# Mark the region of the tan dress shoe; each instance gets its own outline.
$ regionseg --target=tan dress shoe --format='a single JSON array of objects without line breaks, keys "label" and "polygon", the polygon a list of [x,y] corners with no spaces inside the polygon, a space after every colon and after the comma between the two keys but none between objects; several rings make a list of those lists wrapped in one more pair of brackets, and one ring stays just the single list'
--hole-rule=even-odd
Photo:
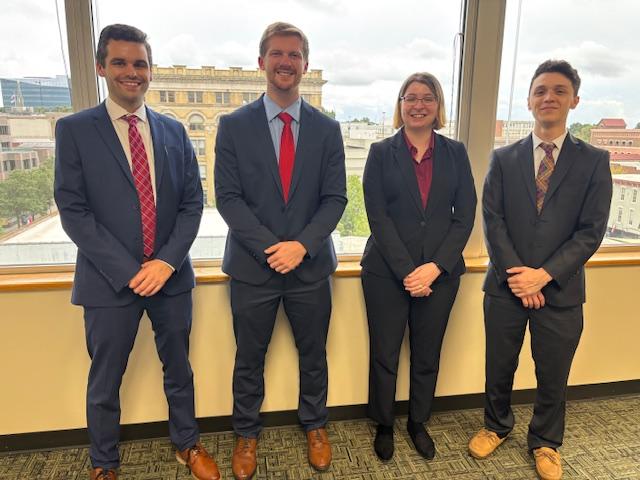
[{"label": "tan dress shoe", "polygon": [[256,454],[257,446],[257,439],[238,436],[236,442],[232,458],[232,468],[233,474],[236,480],[247,480],[253,477],[255,473],[257,464]]},{"label": "tan dress shoe", "polygon": [[117,480],[117,475],[115,470],[109,469],[106,470],[100,467],[96,468],[90,469],[90,480]]},{"label": "tan dress shoe", "polygon": [[331,447],[326,429],[324,428],[320,428],[307,432],[308,454],[309,464],[318,471],[324,471],[328,469],[330,465],[332,457]]},{"label": "tan dress shoe", "polygon": [[561,456],[556,450],[546,447],[542,447],[533,450],[536,466],[537,473],[541,480],[560,480],[562,476]]},{"label": "tan dress shoe", "polygon": [[483,459],[489,456],[502,443],[503,443],[506,437],[501,438],[494,432],[483,428],[473,436],[469,442],[468,447],[470,454],[477,459]]},{"label": "tan dress shoe", "polygon": [[176,458],[179,463],[188,467],[193,477],[198,480],[220,480],[220,474],[216,462],[208,453],[202,445],[198,442],[193,447],[180,451],[176,451]]}]

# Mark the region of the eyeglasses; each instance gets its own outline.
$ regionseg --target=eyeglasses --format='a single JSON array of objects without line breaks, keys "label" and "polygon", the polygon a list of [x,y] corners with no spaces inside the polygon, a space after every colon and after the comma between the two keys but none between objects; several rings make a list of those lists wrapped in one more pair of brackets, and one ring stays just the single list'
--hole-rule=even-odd
[{"label": "eyeglasses", "polygon": [[426,105],[432,105],[437,102],[437,98],[434,96],[417,97],[416,95],[406,95],[399,98],[403,101],[408,105],[416,105],[419,101]]}]

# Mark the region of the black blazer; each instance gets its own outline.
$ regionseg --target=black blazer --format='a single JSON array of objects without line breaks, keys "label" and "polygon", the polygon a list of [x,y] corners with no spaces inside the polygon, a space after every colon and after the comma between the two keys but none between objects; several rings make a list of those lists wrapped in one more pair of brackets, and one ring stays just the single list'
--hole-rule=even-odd
[{"label": "black blazer", "polygon": [[344,149],[339,124],[302,100],[300,126],[296,150],[295,161],[288,202],[284,203],[280,178],[274,146],[269,130],[262,97],[257,100],[221,118],[216,139],[215,183],[217,207],[229,227],[222,269],[233,278],[255,285],[265,283],[275,272],[267,264],[264,250],[279,241],[298,240],[307,248],[307,256],[293,273],[303,282],[312,283],[328,276],[336,269],[337,261],[331,237],[347,203]]},{"label": "black blazer", "polygon": [[458,277],[466,271],[462,253],[473,226],[477,199],[468,156],[463,144],[438,134],[435,138],[432,182],[426,209],[423,209],[413,160],[403,135],[403,129],[394,135],[380,142],[372,144],[365,167],[363,181],[365,203],[371,231],[361,262],[364,270],[384,277],[394,277],[401,281],[419,265],[434,261],[444,270],[436,281]]},{"label": "black blazer", "polygon": [[541,214],[537,215],[532,135],[494,151],[483,189],[483,211],[484,227],[490,262],[483,288],[489,295],[512,296],[507,283],[507,269],[516,266],[542,267],[554,278],[542,291],[548,304],[560,307],[579,305],[585,301],[584,265],[600,245],[606,229],[612,192],[612,184],[608,152],[594,147],[567,134],[549,184]]}]

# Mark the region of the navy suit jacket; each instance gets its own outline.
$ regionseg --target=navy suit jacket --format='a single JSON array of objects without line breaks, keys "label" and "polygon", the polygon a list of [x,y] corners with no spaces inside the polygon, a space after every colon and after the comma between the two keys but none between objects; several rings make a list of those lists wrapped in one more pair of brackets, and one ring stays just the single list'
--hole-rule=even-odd
[{"label": "navy suit jacket", "polygon": [[276,272],[269,267],[264,250],[277,242],[296,240],[303,244],[307,251],[305,259],[293,272],[302,282],[311,283],[327,277],[336,269],[337,261],[331,236],[347,204],[344,150],[339,124],[302,100],[300,125],[288,203],[284,202],[276,155],[269,129],[262,97],[257,100],[221,118],[216,139],[215,183],[217,208],[229,227],[222,267],[223,271],[235,279],[255,285],[263,284]]},{"label": "navy suit jacket", "polygon": [[[134,301],[137,297],[127,284],[139,270],[142,263],[143,251],[140,205],[131,170],[104,103],[96,107],[65,117],[57,122],[54,196],[58,207],[63,228],[78,248],[72,299],[72,303],[92,307],[122,306]],[[188,253],[197,233],[202,215],[203,197],[197,162],[191,143],[181,123],[146,108],[153,143],[156,183],[156,202],[157,222],[154,258],[161,259],[174,267],[175,271],[160,291],[166,295],[174,295],[188,291],[194,287],[195,281]]]},{"label": "navy suit jacket", "polygon": [[536,193],[532,136],[494,151],[483,189],[483,211],[484,227],[490,262],[483,288],[486,293],[501,296],[513,296],[507,284],[507,269],[516,266],[542,267],[554,278],[542,291],[547,304],[559,307],[575,306],[585,302],[584,265],[600,245],[606,230],[612,192],[612,182],[607,151],[595,147],[567,134],[551,178],[540,216],[536,209]]},{"label": "navy suit jacket", "polygon": [[365,203],[371,231],[361,262],[363,269],[380,276],[396,278],[401,281],[418,266],[433,261],[444,270],[435,282],[458,277],[466,271],[462,253],[473,227],[477,199],[468,156],[464,144],[435,133],[432,181],[426,209],[422,205],[414,163],[401,130],[394,135],[380,142],[372,144],[365,168],[363,180]]}]

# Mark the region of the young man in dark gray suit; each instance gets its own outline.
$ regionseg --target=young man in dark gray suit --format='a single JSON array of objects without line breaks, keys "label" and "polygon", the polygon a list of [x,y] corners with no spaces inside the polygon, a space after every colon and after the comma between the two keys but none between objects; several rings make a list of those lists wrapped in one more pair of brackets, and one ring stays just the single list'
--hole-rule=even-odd
[{"label": "young man in dark gray suit", "polygon": [[534,454],[538,475],[545,480],[558,480],[562,475],[560,456],[557,450],[563,441],[567,379],[583,326],[582,304],[585,300],[584,265],[599,247],[605,233],[612,192],[612,184],[608,153],[573,137],[566,129],[567,114],[578,105],[580,80],[577,72],[566,61],[548,60],[538,67],[530,84],[528,107],[536,120],[533,133],[521,141],[494,151],[483,189],[483,217],[490,262],[485,281],[486,379],[485,427],[470,440],[469,451],[475,458],[483,458],[491,454],[504,440],[513,428],[514,418],[510,405],[512,386],[527,323],[530,330],[538,384],[532,420],[529,425],[528,448]]},{"label": "young man in dark gray suit", "polygon": [[222,268],[230,277],[231,303],[237,348],[233,380],[234,407],[233,426],[237,439],[232,461],[234,476],[238,479],[251,478],[256,471],[256,446],[261,427],[259,414],[264,395],[264,362],[278,307],[282,301],[294,335],[300,361],[299,419],[307,434],[309,463],[316,469],[325,470],[330,466],[331,450],[325,427],[328,420],[327,399],[327,368],[325,347],[331,310],[330,276],[338,264],[330,236],[336,226],[347,203],[343,144],[339,124],[305,102],[299,94],[299,83],[308,66],[308,42],[304,33],[292,25],[279,22],[268,26],[261,39],[259,65],[266,75],[268,91],[261,98],[221,119],[216,142],[215,180],[217,208],[229,226]]}]

